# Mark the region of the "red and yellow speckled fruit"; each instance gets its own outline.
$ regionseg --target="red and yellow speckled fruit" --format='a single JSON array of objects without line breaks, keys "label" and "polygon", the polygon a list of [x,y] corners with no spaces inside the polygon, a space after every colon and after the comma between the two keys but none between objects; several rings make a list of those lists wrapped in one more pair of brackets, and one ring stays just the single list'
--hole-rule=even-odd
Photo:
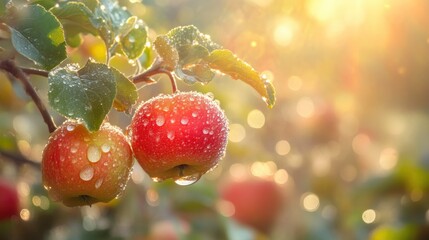
[{"label": "red and yellow speckled fruit", "polygon": [[200,176],[216,166],[219,161],[224,155],[227,142],[228,128],[228,122],[223,111],[219,106],[210,96],[195,92],[178,92],[170,95],[160,95],[149,100],[140,105],[132,119],[131,128],[131,143],[136,159],[145,171],[156,181],[172,178],[180,185],[188,185],[198,180]]},{"label": "red and yellow speckled fruit", "polygon": [[107,123],[103,124],[98,132],[89,132],[83,124],[72,121],[67,121],[52,134],[43,152],[42,168],[43,182],[50,195],[54,200],[63,202],[67,206],[75,206],[88,205],[99,202],[108,202],[116,197],[124,188],[129,178],[133,162],[132,151],[129,143],[121,130]]}]

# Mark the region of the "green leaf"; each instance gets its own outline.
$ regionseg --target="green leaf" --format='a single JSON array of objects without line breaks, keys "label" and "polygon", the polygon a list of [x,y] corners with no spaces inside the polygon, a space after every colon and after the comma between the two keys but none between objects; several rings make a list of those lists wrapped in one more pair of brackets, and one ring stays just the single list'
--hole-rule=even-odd
[{"label": "green leaf", "polygon": [[199,82],[204,84],[209,82],[214,78],[215,74],[211,69],[209,66],[202,64],[197,64],[185,69],[179,68],[178,67],[175,71],[176,76],[181,79],[185,82],[189,84],[193,84],[197,82]]},{"label": "green leaf", "polygon": [[270,108],[274,106],[275,102],[275,92],[274,87],[271,82],[262,76],[247,63],[240,59],[229,50],[223,49],[218,49],[220,50],[215,50],[205,59],[208,63],[210,67],[221,72],[230,76],[234,79],[239,79],[253,87],[262,97],[267,104]]},{"label": "green leaf", "polygon": [[[132,59],[136,59],[142,55],[145,48],[146,43],[147,39],[147,29],[141,20],[136,20],[129,31],[129,24],[124,24],[127,31],[123,31],[124,35],[120,37],[120,44],[124,53],[128,58]],[[135,16],[130,18],[135,19]],[[129,23],[128,19],[126,23]]]},{"label": "green leaf", "polygon": [[179,62],[181,65],[192,64],[198,61],[203,58],[207,57],[209,55],[209,51],[204,47],[200,45],[184,45],[178,48],[179,59]]},{"label": "green leaf", "polygon": [[169,31],[167,34],[171,44],[177,48],[186,45],[200,45],[205,48],[210,52],[216,49],[220,49],[220,46],[212,41],[209,35],[202,34],[194,25],[190,25],[186,26],[177,27]]},{"label": "green leaf", "polygon": [[134,83],[132,82],[121,73],[117,70],[115,68],[111,68],[115,77],[116,83],[116,96],[113,103],[113,106],[116,110],[125,112],[129,113],[131,109],[132,105],[133,105],[137,102],[138,96],[136,87]]},{"label": "green leaf", "polygon": [[84,68],[78,69],[76,65],[69,65],[64,68],[60,68],[56,69],[50,73],[48,78],[49,84],[49,90],[48,97],[50,105],[61,114],[72,119],[82,119],[89,131],[97,131],[102,123],[105,117],[110,110],[116,95],[116,85],[114,72],[106,65],[98,63],[87,62]]},{"label": "green leaf", "polygon": [[18,52],[41,66],[45,69],[49,70],[61,63],[66,57],[64,33],[58,20],[49,12],[39,5],[30,5],[21,9],[16,18],[12,20],[10,25],[12,36],[12,41],[13,45]]},{"label": "green leaf", "polygon": [[100,28],[100,35],[105,42],[107,47],[109,48],[113,45],[115,37],[120,34],[120,30],[124,24],[131,15],[127,10],[123,8],[119,5],[118,1],[112,0],[99,0],[99,4],[97,5],[93,11],[96,18],[102,20],[103,24]]},{"label": "green leaf", "polygon": [[6,7],[10,0],[0,0],[0,17],[1,17],[6,14],[7,7],[6,9]]},{"label": "green leaf", "polygon": [[50,10],[60,21],[62,24],[64,29],[67,45],[74,47],[79,47],[75,44],[81,44],[77,41],[79,33],[88,33],[94,35],[99,35],[98,27],[102,24],[98,21],[97,21],[91,10],[82,3],[76,2],[66,2],[68,3],[58,5]]},{"label": "green leaf", "polygon": [[162,35],[160,36],[159,36],[155,39],[154,44],[155,49],[160,57],[161,57],[163,65],[164,68],[171,71],[175,69],[177,65],[179,58],[179,56],[177,51],[171,44],[170,46],[169,40],[167,36]]},{"label": "green leaf", "polygon": [[54,7],[57,1],[53,0],[35,0],[31,1],[32,6],[37,4],[42,6],[46,9],[48,10],[53,7]]}]

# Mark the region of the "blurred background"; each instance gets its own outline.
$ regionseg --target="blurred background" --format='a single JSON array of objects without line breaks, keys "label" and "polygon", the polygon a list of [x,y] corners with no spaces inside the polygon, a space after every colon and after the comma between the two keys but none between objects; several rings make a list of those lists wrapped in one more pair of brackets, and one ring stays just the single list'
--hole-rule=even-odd
[{"label": "blurred background", "polygon": [[[171,182],[153,183],[137,164],[127,188],[120,198],[108,204],[96,204],[91,207],[67,208],[50,200],[42,186],[40,170],[34,163],[40,162],[43,148],[47,141],[48,132],[34,104],[28,99],[20,86],[11,85],[4,75],[0,74],[0,147],[22,154],[32,162],[14,162],[0,155],[0,178],[17,188],[20,205],[18,217],[0,222],[0,239],[318,239],[429,239],[429,2],[425,0],[207,0],[150,0],[142,1],[119,1],[150,27],[152,36],[165,33],[173,27],[192,24],[211,36],[214,41],[231,50],[273,81],[277,91],[277,102],[273,109],[268,109],[256,92],[242,82],[218,75],[210,84],[189,86],[179,82],[179,89],[212,92],[230,120],[230,134],[226,156],[215,170],[205,175],[195,185],[180,187]],[[100,41],[88,36],[83,46],[69,53],[76,62],[91,57],[99,60]],[[141,102],[162,92],[171,92],[168,80],[139,89]],[[126,128],[132,117],[112,111],[109,119],[115,124]],[[32,82],[46,102],[47,79],[33,77]],[[136,67],[130,63],[121,70],[132,73]],[[57,124],[63,120],[56,116]]]}]

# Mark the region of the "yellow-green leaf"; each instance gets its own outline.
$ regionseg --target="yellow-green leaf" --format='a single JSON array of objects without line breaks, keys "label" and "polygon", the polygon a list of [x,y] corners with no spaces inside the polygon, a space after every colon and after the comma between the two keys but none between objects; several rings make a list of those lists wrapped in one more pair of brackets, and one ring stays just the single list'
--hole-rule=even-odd
[{"label": "yellow-green leaf", "polygon": [[162,59],[163,65],[163,67],[171,71],[174,70],[177,65],[179,57],[177,50],[172,46],[170,45],[168,37],[161,35],[163,36],[158,36],[154,42],[154,46],[158,54]]},{"label": "yellow-green leaf", "polygon": [[275,90],[273,84],[249,65],[249,64],[240,59],[229,50],[225,49],[219,49],[211,52],[209,56],[205,59],[208,63],[210,67],[230,76],[234,79],[238,79],[250,85],[259,93],[270,108],[274,106],[275,102]]}]

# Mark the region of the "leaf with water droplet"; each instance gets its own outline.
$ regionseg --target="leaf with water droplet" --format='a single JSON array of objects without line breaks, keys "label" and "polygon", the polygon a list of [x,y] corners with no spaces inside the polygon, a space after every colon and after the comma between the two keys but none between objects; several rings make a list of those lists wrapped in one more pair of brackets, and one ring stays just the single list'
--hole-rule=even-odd
[{"label": "leaf with water droplet", "polygon": [[[147,29],[146,25],[144,25],[142,21],[136,21],[128,32],[123,31],[125,32],[120,35],[120,43],[121,49],[126,56],[130,59],[135,59],[139,57],[143,54],[146,45],[147,37]],[[127,24],[123,25],[128,28]],[[135,18],[135,16],[129,18]]]},{"label": "leaf with water droplet", "polygon": [[82,43],[80,35],[82,33],[87,34],[91,34],[95,36],[100,35],[100,29],[101,21],[97,19],[93,13],[84,3],[78,2],[68,1],[70,2],[61,2],[50,10],[57,18],[62,24],[64,31],[67,44],[72,47],[77,47]]},{"label": "leaf with water droplet", "polygon": [[42,7],[38,5],[30,5],[22,7],[8,22],[10,27],[12,43],[15,49],[21,54],[41,66],[45,69],[49,70],[61,63],[66,57],[65,42],[64,33],[60,23],[53,14]]},{"label": "leaf with water droplet", "polygon": [[[48,97],[50,105],[61,114],[72,119],[82,119],[86,126],[91,131],[97,131],[105,117],[112,107],[113,101],[116,95],[116,84],[114,74],[110,68],[103,64],[97,63],[87,62],[86,66],[78,70],[75,66],[69,65],[63,68],[56,69],[50,73],[48,78],[49,86],[49,90]],[[54,100],[59,98],[59,102]]]},{"label": "leaf with water droplet", "polygon": [[220,46],[212,41],[209,35],[204,34],[199,31],[198,28],[192,25],[184,26],[177,27],[169,31],[167,35],[172,45],[178,49],[182,46],[189,45],[200,45],[206,49],[210,52],[216,49],[220,48]]},{"label": "leaf with water droplet", "polygon": [[261,76],[255,69],[247,63],[240,59],[229,50],[225,49],[218,49],[220,50],[215,50],[205,59],[211,68],[219,71],[230,76],[234,79],[239,79],[253,87],[262,97],[267,104],[270,108],[274,106],[275,102],[275,92],[273,84],[269,81]]},{"label": "leaf with water droplet", "polygon": [[113,103],[113,107],[118,111],[129,112],[131,111],[131,107],[137,102],[138,96],[137,89],[134,83],[132,82],[121,73],[117,70],[114,68],[110,68],[112,71],[114,75],[116,82],[116,95]]},{"label": "leaf with water droplet", "polygon": [[210,67],[204,64],[197,64],[189,67],[185,69],[179,68],[182,67],[176,68],[175,72],[178,77],[184,81],[189,84],[193,84],[197,82],[204,83],[202,84],[207,83],[211,81],[214,78],[215,74],[211,69]]},{"label": "leaf with water droplet", "polygon": [[155,39],[154,44],[155,49],[162,60],[163,67],[171,71],[175,69],[177,65],[179,58],[178,52],[177,51],[169,42],[169,40],[167,36],[163,35],[159,36]]}]

